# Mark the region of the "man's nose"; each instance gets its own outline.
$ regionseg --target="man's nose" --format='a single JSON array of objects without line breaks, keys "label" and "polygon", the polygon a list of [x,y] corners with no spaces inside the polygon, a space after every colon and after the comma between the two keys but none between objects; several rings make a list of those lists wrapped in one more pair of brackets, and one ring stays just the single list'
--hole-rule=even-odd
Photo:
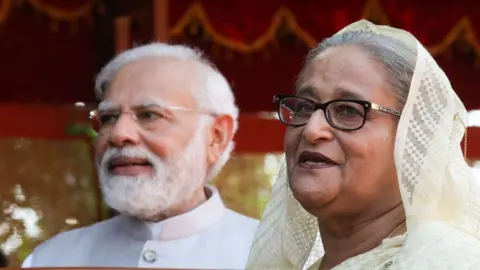
[{"label": "man's nose", "polygon": [[130,114],[122,114],[114,125],[111,131],[110,136],[110,145],[117,147],[122,147],[128,145],[137,145],[140,141],[139,127],[136,122]]},{"label": "man's nose", "polygon": [[321,140],[333,140],[332,128],[325,117],[325,113],[321,110],[318,110],[312,114],[309,120],[305,126],[302,134],[304,139],[309,143],[314,144]]}]

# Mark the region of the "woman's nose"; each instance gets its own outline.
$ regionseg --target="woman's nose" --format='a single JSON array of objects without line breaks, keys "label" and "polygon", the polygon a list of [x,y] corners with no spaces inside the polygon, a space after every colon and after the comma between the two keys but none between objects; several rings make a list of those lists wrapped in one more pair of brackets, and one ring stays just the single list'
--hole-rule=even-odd
[{"label": "woman's nose", "polygon": [[325,113],[321,110],[316,110],[311,116],[309,120],[305,126],[302,134],[303,138],[308,142],[312,144],[316,143],[321,140],[333,140],[332,128],[325,117]]}]

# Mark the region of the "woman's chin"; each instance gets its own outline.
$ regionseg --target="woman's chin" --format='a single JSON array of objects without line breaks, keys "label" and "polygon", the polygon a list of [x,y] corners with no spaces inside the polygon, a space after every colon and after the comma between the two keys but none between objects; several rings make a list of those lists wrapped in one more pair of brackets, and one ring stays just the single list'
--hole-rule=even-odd
[{"label": "woman's chin", "polygon": [[303,183],[299,180],[295,183],[290,183],[290,185],[293,195],[297,201],[301,204],[303,208],[312,214],[322,209],[331,202],[333,201],[339,192],[339,188],[335,188],[333,184],[327,185],[320,185],[314,186]]}]

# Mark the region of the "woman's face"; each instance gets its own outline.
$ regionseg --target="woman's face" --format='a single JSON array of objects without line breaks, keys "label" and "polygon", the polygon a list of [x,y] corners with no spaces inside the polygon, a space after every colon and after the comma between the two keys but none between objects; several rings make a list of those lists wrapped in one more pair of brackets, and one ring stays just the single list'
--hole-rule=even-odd
[{"label": "woman's face", "polygon": [[[290,186],[295,197],[306,210],[319,218],[335,216],[339,217],[365,214],[372,217],[393,208],[401,202],[393,156],[398,117],[373,110],[369,110],[364,126],[356,131],[344,131],[336,129],[329,125],[322,110],[317,110],[311,117],[305,126],[286,129],[285,145]],[[335,99],[355,99],[368,101],[398,110],[399,106],[391,90],[387,89],[383,66],[370,58],[362,49],[352,46],[343,46],[328,49],[316,57],[305,69],[296,94],[314,101],[323,103]]]}]

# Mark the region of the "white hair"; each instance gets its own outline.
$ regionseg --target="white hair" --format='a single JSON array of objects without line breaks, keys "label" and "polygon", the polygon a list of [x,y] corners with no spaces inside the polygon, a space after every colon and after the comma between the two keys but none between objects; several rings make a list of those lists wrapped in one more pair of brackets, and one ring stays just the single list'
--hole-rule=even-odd
[{"label": "white hair", "polygon": [[[216,68],[211,62],[206,59],[200,51],[183,45],[173,45],[162,43],[154,43],[141,46],[125,51],[117,56],[104,67],[96,78],[95,87],[95,92],[98,99],[103,100],[105,92],[110,82],[115,75],[121,68],[130,63],[143,58],[162,57],[170,57],[182,60],[188,60],[198,62],[202,68],[199,71],[204,78],[204,86],[197,89],[190,89],[197,103],[199,109],[206,110],[218,115],[228,115],[232,117],[233,121],[233,134],[235,134],[238,128],[238,116],[239,110],[235,103],[235,99],[231,87],[226,79]],[[230,155],[234,148],[234,142],[231,140],[219,160],[208,170],[207,181],[215,178],[229,159]]]},{"label": "white hair", "polygon": [[[357,46],[366,52],[377,61],[382,64],[386,72],[386,82],[390,89],[395,95],[400,105],[403,106],[406,102],[411,81],[414,73],[417,56],[415,47],[411,48],[402,42],[393,38],[374,33],[363,31],[355,30],[340,33],[326,39],[309,52],[306,62],[300,75],[300,79],[302,79],[304,70],[316,57],[329,48],[333,47],[352,46]],[[300,81],[297,81],[297,88],[298,88]]]}]

